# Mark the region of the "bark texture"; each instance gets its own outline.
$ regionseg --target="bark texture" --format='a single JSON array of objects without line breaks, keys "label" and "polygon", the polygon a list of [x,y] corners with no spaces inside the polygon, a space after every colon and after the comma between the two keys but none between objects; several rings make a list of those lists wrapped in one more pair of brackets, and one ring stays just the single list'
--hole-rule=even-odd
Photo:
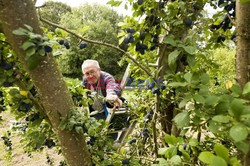
[{"label": "bark texture", "polygon": [[[246,83],[250,81],[250,2],[241,3],[240,0],[236,0],[236,28],[237,32],[236,39],[237,44],[236,61],[236,80],[240,85],[242,89]],[[245,155],[244,155],[242,160],[244,166],[249,166],[250,164],[250,152],[249,152]]]},{"label": "bark texture", "polygon": [[91,165],[91,158],[88,150],[86,145],[84,137],[73,132],[66,131],[60,130],[59,126],[60,122],[60,117],[65,117],[69,111],[73,108],[73,102],[62,76],[61,72],[59,71],[56,63],[54,58],[50,55],[44,58],[37,67],[33,70],[28,70],[26,61],[25,60],[25,51],[20,47],[27,38],[20,36],[15,36],[12,32],[20,27],[24,27],[24,24],[30,25],[34,29],[34,33],[42,34],[39,24],[36,11],[32,0],[0,0],[0,20],[1,20],[4,33],[6,36],[8,41],[12,46],[18,57],[20,61],[26,69],[38,90],[41,100],[43,107],[44,105],[45,110],[44,110],[48,117],[51,122],[53,128],[57,135],[60,142],[63,154],[69,166],[86,166]]},{"label": "bark texture", "polygon": [[250,61],[250,2],[244,3],[240,3],[240,0],[237,0],[236,9],[236,24],[237,36],[236,41],[237,41],[236,70],[236,77],[237,81],[240,85],[242,88],[249,80],[250,82],[250,67],[249,69]]}]

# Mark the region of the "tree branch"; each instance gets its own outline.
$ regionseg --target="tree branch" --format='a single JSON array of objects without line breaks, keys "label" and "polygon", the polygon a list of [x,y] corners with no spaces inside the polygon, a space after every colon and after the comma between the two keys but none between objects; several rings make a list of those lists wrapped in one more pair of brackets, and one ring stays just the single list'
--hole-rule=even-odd
[{"label": "tree branch", "polygon": [[[155,158],[158,158],[158,148],[157,137],[156,124],[157,118],[157,114],[160,108],[159,108],[160,106],[158,101],[156,104],[156,108],[155,108],[152,120],[153,137],[154,143],[154,148]],[[156,97],[157,99],[155,100],[159,101],[160,96],[158,95]]]},{"label": "tree branch", "polygon": [[148,69],[147,69],[138,62],[128,53],[117,46],[107,43],[99,41],[88,39],[79,35],[80,34],[75,33],[68,29],[59,25],[49,21],[41,17],[40,18],[41,21],[50,25],[61,29],[79,38],[84,41],[89,43],[101,45],[113,48],[122,53],[134,63],[144,71],[150,76],[152,76],[152,75],[149,71]]},{"label": "tree branch", "polygon": [[230,20],[233,26],[236,26],[236,24],[234,20],[233,21],[233,17],[232,19],[229,13],[230,12],[227,12],[226,16],[227,14],[227,16]]}]

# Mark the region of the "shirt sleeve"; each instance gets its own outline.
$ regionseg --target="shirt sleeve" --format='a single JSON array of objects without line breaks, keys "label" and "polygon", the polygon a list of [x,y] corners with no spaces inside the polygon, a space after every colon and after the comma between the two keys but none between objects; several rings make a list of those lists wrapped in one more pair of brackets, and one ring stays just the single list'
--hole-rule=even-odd
[{"label": "shirt sleeve", "polygon": [[104,73],[104,79],[106,90],[107,96],[110,95],[117,95],[119,98],[121,95],[121,88],[119,84],[115,82],[115,80],[112,75],[108,73]]}]

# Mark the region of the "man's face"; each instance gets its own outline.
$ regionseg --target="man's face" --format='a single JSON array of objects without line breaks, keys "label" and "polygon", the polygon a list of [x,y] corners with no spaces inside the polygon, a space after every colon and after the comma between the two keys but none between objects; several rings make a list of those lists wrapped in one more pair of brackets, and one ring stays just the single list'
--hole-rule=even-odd
[{"label": "man's face", "polygon": [[84,68],[83,73],[89,84],[93,84],[97,83],[100,76],[100,69],[99,69],[95,67],[86,67],[88,68]]}]

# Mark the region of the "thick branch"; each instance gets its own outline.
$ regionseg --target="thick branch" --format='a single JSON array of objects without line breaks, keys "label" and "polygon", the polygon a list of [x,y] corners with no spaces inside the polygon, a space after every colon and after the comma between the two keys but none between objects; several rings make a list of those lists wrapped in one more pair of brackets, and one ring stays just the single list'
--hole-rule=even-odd
[{"label": "thick branch", "polygon": [[41,21],[50,25],[61,29],[77,37],[78,38],[79,38],[84,41],[89,43],[101,45],[113,48],[122,53],[128,58],[131,60],[139,67],[144,71],[150,76],[152,76],[150,72],[138,62],[128,53],[117,46],[107,43],[99,41],[89,39],[85,38],[78,34],[73,32],[70,30],[57,24],[51,22],[41,17],[40,18]]}]

